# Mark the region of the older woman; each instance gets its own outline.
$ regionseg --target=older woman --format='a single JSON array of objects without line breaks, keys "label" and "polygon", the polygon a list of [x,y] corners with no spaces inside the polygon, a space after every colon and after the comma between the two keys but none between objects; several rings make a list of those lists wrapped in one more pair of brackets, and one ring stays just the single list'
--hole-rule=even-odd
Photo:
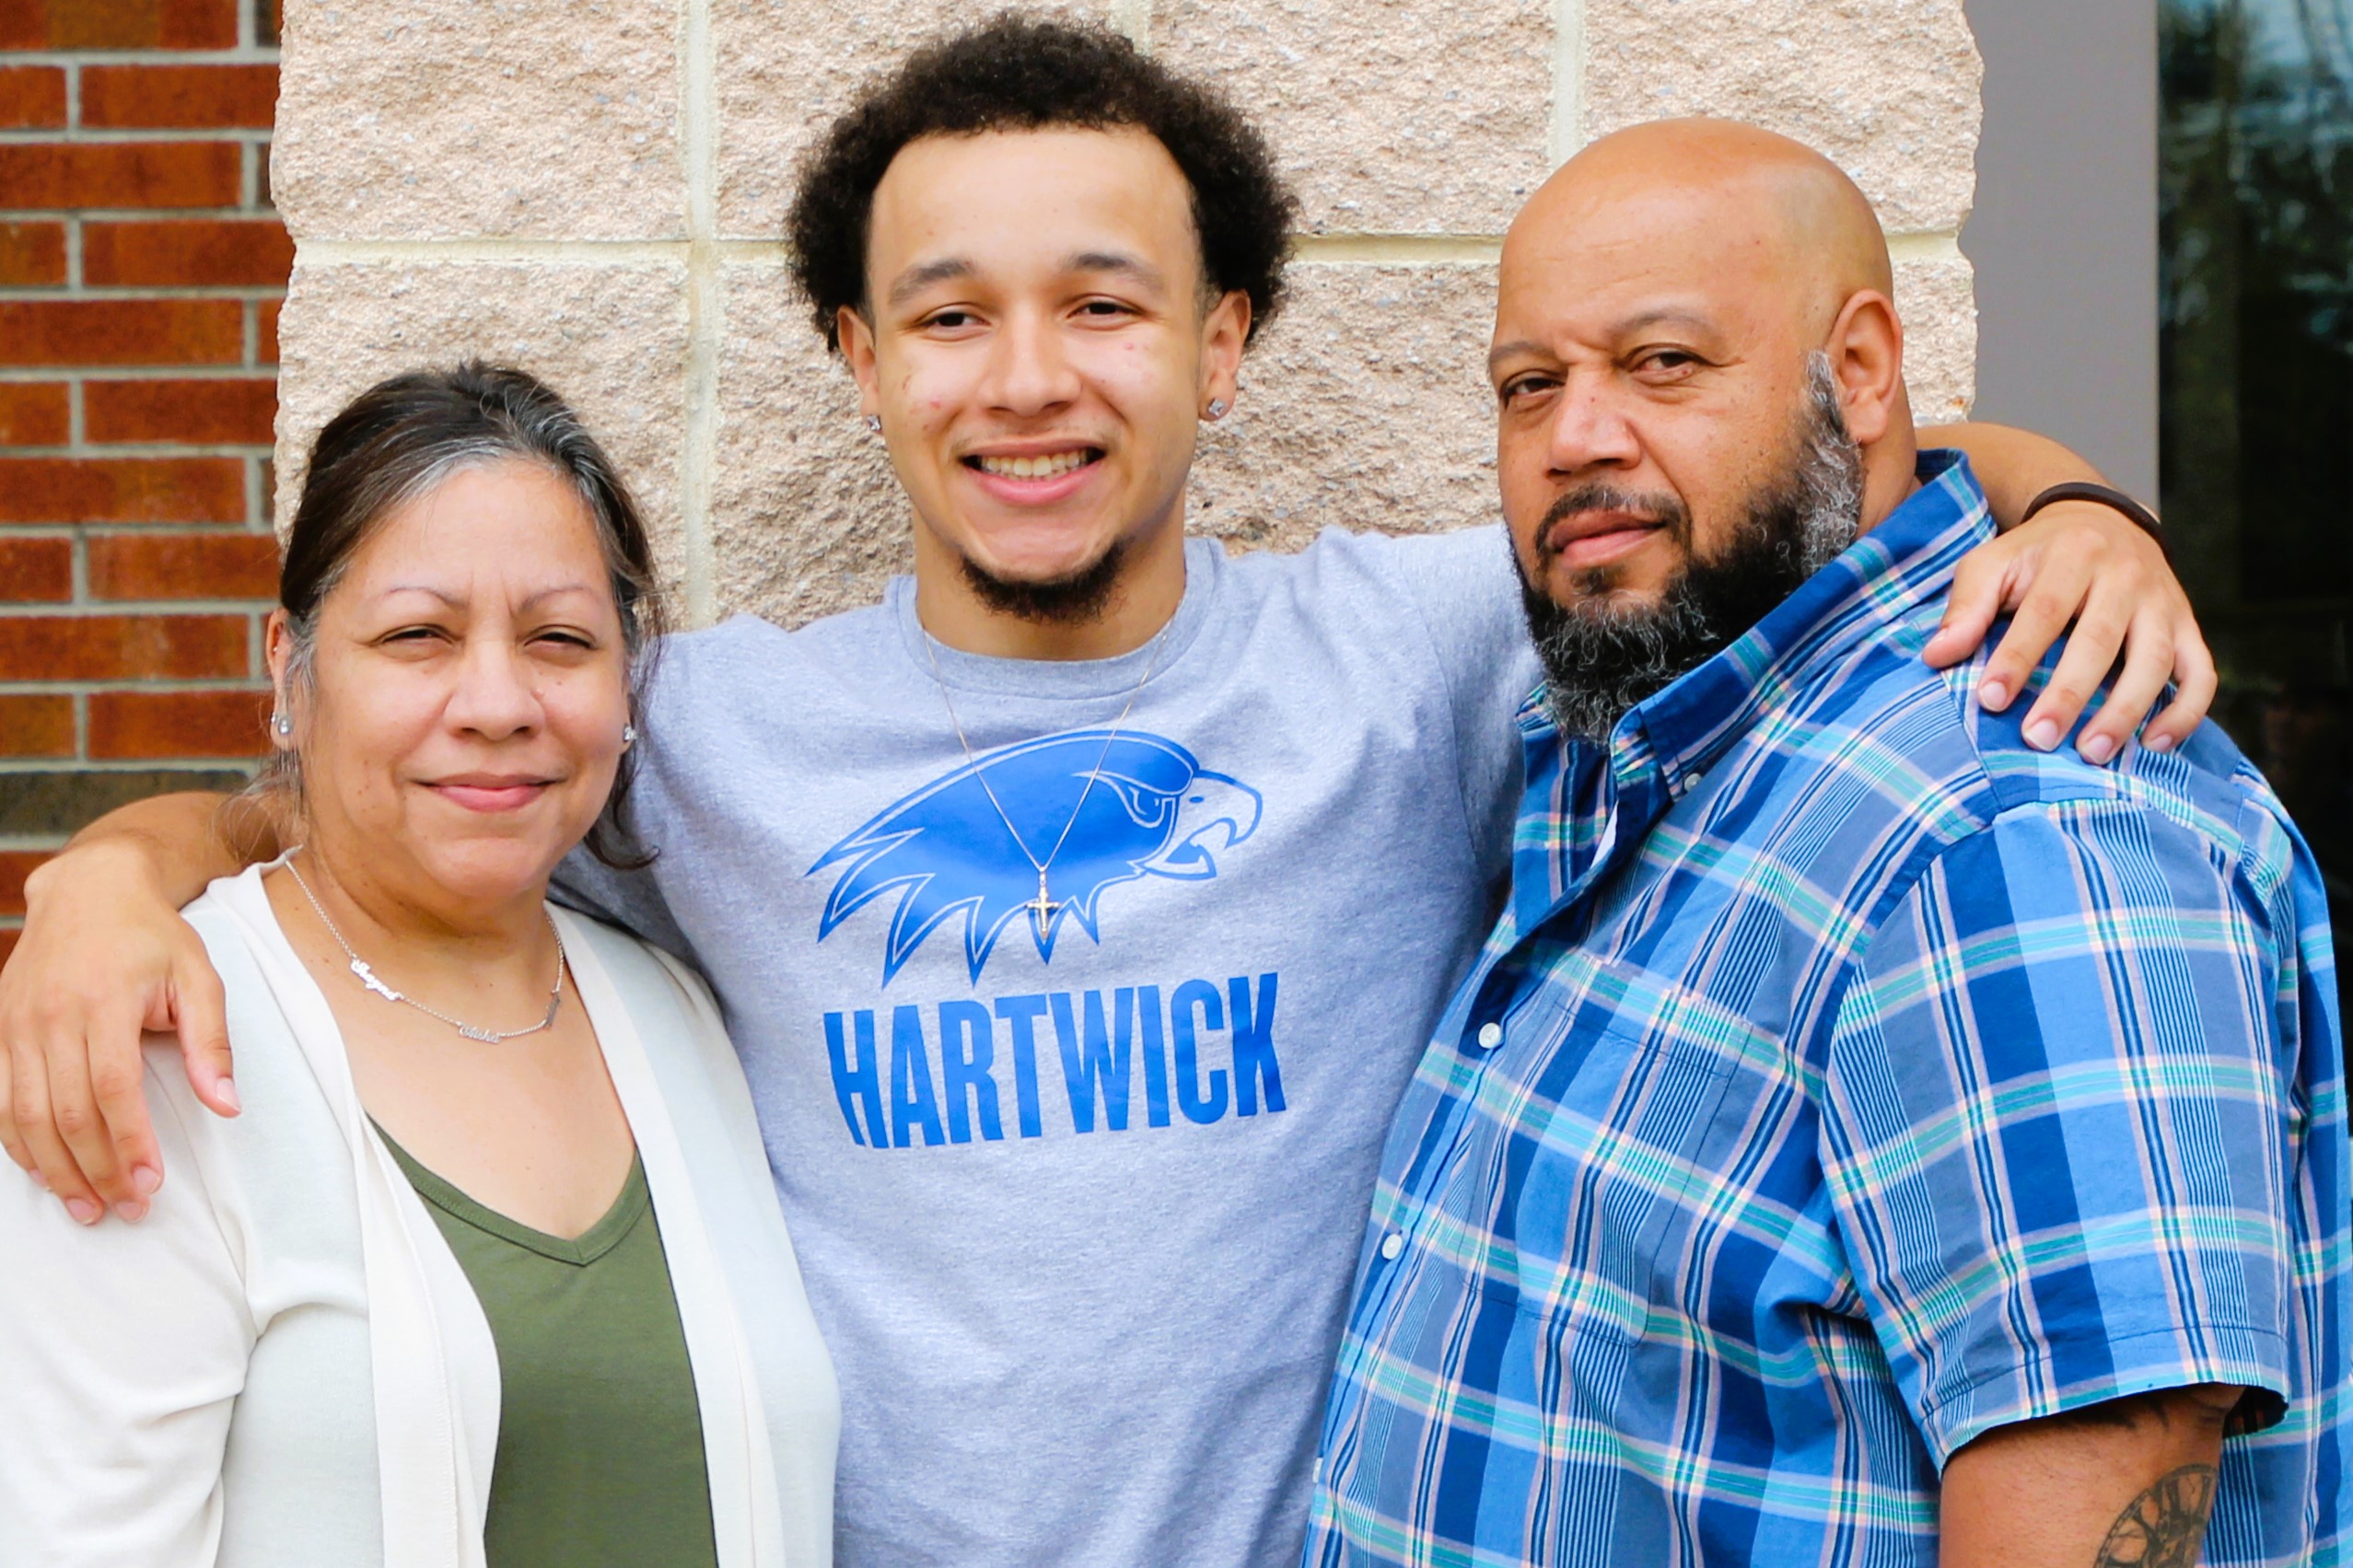
[{"label": "older woman", "polygon": [[319,437],[268,633],[280,820],[298,824],[300,848],[212,888],[188,910],[226,990],[246,1118],[205,1115],[163,1049],[146,1085],[177,1179],[141,1225],[83,1229],[27,1182],[0,1182],[0,1258],[44,1280],[40,1292],[0,1290],[0,1562],[288,1565],[824,1564],[839,1406],[830,1364],[809,1313],[738,1063],[702,981],[659,952],[545,902],[550,871],[578,842],[621,863],[651,852],[622,842],[610,809],[627,785],[635,665],[654,627],[646,532],[613,468],[559,399],[521,372],[471,366],[388,380],[354,402]]}]

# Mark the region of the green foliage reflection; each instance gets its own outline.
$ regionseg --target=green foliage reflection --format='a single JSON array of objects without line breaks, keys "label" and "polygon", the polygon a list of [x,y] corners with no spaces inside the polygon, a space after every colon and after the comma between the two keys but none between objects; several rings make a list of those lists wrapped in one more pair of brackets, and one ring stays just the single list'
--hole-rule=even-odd
[{"label": "green foliage reflection", "polygon": [[2336,880],[2340,919],[2353,910],[2353,673],[2347,638],[2353,625],[2353,0],[2164,0],[2161,16],[2161,461],[2164,509],[2182,568],[2219,647],[2227,684],[2219,715],[2273,778]]}]

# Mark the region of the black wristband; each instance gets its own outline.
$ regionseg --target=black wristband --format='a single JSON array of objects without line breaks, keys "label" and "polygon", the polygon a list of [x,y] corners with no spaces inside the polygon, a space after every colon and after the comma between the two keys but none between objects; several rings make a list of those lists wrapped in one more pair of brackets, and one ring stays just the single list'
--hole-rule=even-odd
[{"label": "black wristband", "polygon": [[2029,504],[2021,517],[2021,526],[2047,505],[2060,501],[2085,500],[2110,507],[2149,534],[2157,543],[2170,564],[2172,559],[2170,546],[2158,517],[2130,495],[2111,487],[2090,482],[2069,482],[2054,485],[2039,493]]}]

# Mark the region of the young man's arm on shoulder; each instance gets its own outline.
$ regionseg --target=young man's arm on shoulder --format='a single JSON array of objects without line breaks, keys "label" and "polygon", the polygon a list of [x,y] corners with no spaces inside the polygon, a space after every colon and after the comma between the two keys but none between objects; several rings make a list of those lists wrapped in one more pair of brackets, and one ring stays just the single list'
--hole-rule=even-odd
[{"label": "young man's arm on shoulder", "polygon": [[[176,1033],[190,1083],[205,1107],[225,1117],[239,1113],[222,988],[201,939],[179,912],[215,880],[278,856],[285,830],[267,804],[249,798],[188,792],[138,802],[99,818],[28,878],[24,931],[0,978],[0,1145],[85,1224],[97,1222],[110,1207],[125,1219],[141,1218],[165,1174],[140,1083],[143,1031]],[[649,875],[609,869],[577,850],[556,874],[557,900],[630,930],[692,961]]]},{"label": "young man's arm on shoulder", "polygon": [[[2105,682],[2108,698],[2076,739],[2079,750],[2097,762],[2114,757],[2148,718],[2142,743],[2161,751],[2179,745],[2202,723],[2216,691],[2216,669],[2189,601],[2158,542],[2120,513],[2092,501],[2059,501],[2022,522],[2025,507],[2054,483],[2103,481],[2098,469],[2059,443],[2014,428],[1974,423],[1922,428],[1921,446],[1957,447],[1969,455],[2001,535],[1967,556],[1956,575],[1942,627],[1925,650],[1929,663],[1945,668],[1975,655],[2000,617],[2010,616],[1978,688],[1989,710],[2005,710],[2062,635],[2068,645],[2024,721],[2024,733],[2046,750],[2070,731]],[[1507,540],[1483,528],[1474,554],[1450,561],[1443,540],[1399,539],[1402,574],[1435,635],[1455,688],[1493,703],[1505,726],[1533,674]],[[2149,718],[2170,682],[2175,691],[2162,711]]]},{"label": "young man's arm on shoulder", "polygon": [[2062,634],[2069,639],[2058,665],[2024,720],[2024,733],[2043,750],[2056,746],[2114,670],[2107,702],[2076,739],[2087,759],[2103,763],[2121,751],[2172,683],[2175,695],[2142,733],[2142,743],[2161,751],[2177,746],[2201,723],[2216,691],[2217,672],[2187,597],[2158,542],[2118,512],[2093,501],[2057,501],[2021,526],[2025,508],[2046,489],[2062,482],[2105,482],[2098,470],[2066,447],[2033,433],[1999,425],[1973,423],[1921,428],[1920,447],[1955,447],[1968,455],[2002,536],[1968,555],[1957,572],[1942,628],[1925,651],[1929,664],[1945,668],[1975,654],[2000,615],[2013,618],[1988,660],[1979,691],[1987,709],[2002,712]]},{"label": "young man's arm on shoulder", "polygon": [[279,854],[279,825],[267,807],[248,799],[193,793],[156,797],[120,808],[87,828],[27,879],[24,933],[0,977],[0,1048],[7,1057],[0,1080],[0,1144],[86,1224],[111,1203],[128,1219],[142,1216],[164,1173],[142,1089],[142,1031],[176,1031],[192,1086],[207,1108],[223,1116],[238,1113],[221,985],[199,936],[178,912],[210,882]]}]

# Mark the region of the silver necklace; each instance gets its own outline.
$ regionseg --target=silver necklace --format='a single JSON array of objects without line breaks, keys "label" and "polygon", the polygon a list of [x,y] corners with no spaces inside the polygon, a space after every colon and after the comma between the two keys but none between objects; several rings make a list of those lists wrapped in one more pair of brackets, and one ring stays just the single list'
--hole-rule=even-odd
[{"label": "silver necklace", "polygon": [[391,1002],[403,1005],[450,1027],[466,1039],[494,1044],[550,1029],[559,1014],[566,961],[561,934],[551,914],[544,912],[557,948],[559,963],[545,1015],[539,1023],[522,1029],[501,1032],[483,1028],[437,1011],[386,984],[352,947],[289,856],[285,865],[318,915],[345,954],[351,971],[366,989]]},{"label": "silver necklace", "polygon": [[1037,896],[1020,906],[1031,912],[1038,941],[1043,946],[1050,933],[1053,917],[1070,901],[1052,900],[1049,888],[1049,872],[1079,817],[1112,748],[1141,692],[1156,669],[1167,635],[1166,628],[1154,638],[1151,656],[1106,737],[1095,765],[1089,772],[1079,796],[1053,847],[1043,860],[1031,852],[996,794],[965,734],[937,657],[936,642],[927,633],[921,633],[941,696],[967,761],[1015,843],[1038,874]]}]

